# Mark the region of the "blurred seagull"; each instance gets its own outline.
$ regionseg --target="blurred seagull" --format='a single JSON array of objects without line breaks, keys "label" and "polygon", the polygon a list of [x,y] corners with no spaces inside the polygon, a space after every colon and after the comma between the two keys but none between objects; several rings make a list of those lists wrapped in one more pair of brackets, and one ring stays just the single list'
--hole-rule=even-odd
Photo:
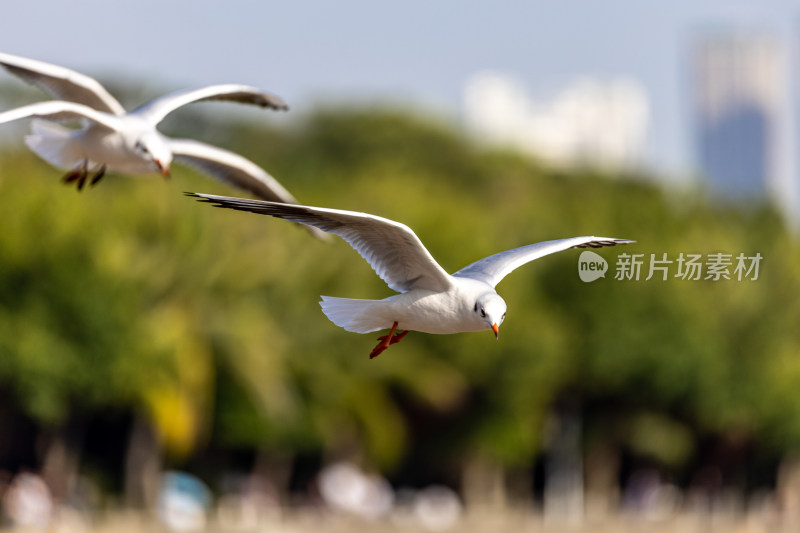
[{"label": "blurred seagull", "polygon": [[631,240],[588,236],[562,239],[537,243],[498,253],[480,260],[450,275],[433,258],[413,231],[404,224],[367,213],[287,204],[195,193],[185,193],[219,207],[267,215],[315,227],[343,238],[363,257],[390,288],[400,293],[381,300],[348,299],[323,296],[320,304],[324,313],[333,323],[351,332],[366,333],[389,328],[389,334],[379,337],[380,342],[369,355],[372,359],[406,336],[410,330],[436,334],[449,334],[462,332],[492,330],[496,337],[506,314],[506,303],[495,291],[496,285],[513,270],[535,259],[571,248],[596,248],[636,242]]},{"label": "blurred seagull", "polygon": [[[279,202],[296,202],[295,198],[268,173],[247,159],[226,150],[188,139],[172,139],[161,134],[156,127],[169,113],[192,102],[218,100],[252,104],[276,110],[285,110],[289,107],[278,97],[245,85],[227,84],[209,86],[194,90],[176,92],[160,97],[129,112],[96,80],[66,68],[26,58],[0,53],[0,65],[13,74],[42,89],[57,100],[35,103],[0,113],[0,124],[24,118],[40,118],[32,126],[33,134],[25,137],[27,145],[36,153],[54,166],[71,170],[62,178],[65,183],[76,183],[80,191],[91,174],[90,184],[95,185],[108,170],[128,174],[143,174],[159,172],[166,178],[173,160],[183,162],[235,187],[246,190],[263,199]],[[77,120],[82,123],[82,129],[70,129],[50,121],[64,121]]]}]

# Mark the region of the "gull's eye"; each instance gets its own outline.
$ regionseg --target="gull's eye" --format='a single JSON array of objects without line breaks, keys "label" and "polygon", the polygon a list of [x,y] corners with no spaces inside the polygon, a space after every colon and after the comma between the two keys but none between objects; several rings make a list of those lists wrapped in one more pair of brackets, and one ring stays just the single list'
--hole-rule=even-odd
[{"label": "gull's eye", "polygon": [[506,315],[506,313],[503,313],[502,318],[501,316],[501,320],[504,320]]},{"label": "gull's eye", "polygon": [[148,151],[144,144],[140,141],[137,141],[135,145],[135,148],[140,151],[144,153],[147,153]]},{"label": "gull's eye", "polygon": [[481,317],[485,318],[486,316],[485,310],[482,308],[481,307],[480,312]]}]

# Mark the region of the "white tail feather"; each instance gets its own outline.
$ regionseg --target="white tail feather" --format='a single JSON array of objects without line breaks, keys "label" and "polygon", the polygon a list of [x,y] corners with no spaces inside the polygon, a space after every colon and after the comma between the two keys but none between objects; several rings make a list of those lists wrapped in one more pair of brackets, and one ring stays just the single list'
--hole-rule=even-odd
[{"label": "white tail feather", "polygon": [[381,300],[372,300],[341,298],[326,296],[322,296],[320,303],[323,312],[333,323],[347,331],[358,333],[367,333],[387,328],[386,321],[380,313],[371,312],[376,304],[380,304]]},{"label": "white tail feather", "polygon": [[42,158],[54,166],[64,169],[72,168],[80,163],[81,158],[75,154],[69,142],[72,130],[52,122],[35,119],[32,123],[32,133],[24,138],[29,148]]}]

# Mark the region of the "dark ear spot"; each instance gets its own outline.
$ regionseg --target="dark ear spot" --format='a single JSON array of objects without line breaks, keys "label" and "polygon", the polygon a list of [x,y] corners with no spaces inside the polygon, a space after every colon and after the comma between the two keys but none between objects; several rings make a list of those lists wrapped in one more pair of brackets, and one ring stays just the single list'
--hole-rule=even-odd
[{"label": "dark ear spot", "polygon": [[477,302],[476,302],[474,306],[474,312],[477,312],[478,307]]}]

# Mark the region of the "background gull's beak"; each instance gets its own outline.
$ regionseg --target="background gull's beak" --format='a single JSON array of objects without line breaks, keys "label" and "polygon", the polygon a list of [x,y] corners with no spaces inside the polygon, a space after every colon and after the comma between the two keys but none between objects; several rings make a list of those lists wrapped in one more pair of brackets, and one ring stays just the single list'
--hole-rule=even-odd
[{"label": "background gull's beak", "polygon": [[492,329],[494,333],[496,338],[499,338],[498,334],[499,328],[497,324],[495,323],[493,324],[492,325]]},{"label": "background gull's beak", "polygon": [[170,170],[168,166],[164,166],[161,161],[160,159],[156,159],[155,162],[159,169],[163,177],[168,178],[170,177]]}]

